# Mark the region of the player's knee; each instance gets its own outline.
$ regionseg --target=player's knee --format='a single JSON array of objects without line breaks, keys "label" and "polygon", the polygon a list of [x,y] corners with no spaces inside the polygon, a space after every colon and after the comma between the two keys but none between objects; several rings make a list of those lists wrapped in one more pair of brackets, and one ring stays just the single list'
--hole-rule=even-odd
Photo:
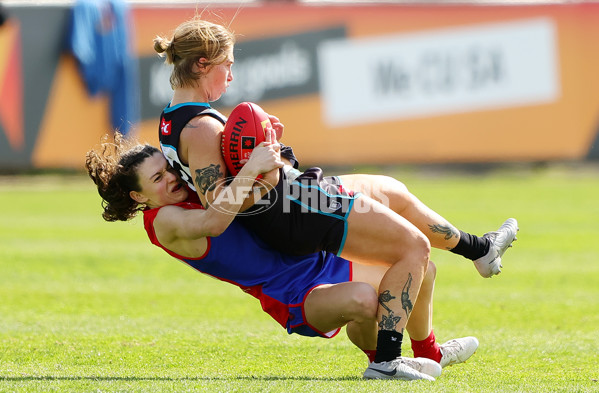
[{"label": "player's knee", "polygon": [[415,228],[402,243],[398,243],[394,249],[393,257],[395,262],[393,263],[401,262],[404,266],[409,267],[405,264],[410,264],[409,268],[411,268],[426,271],[430,257],[431,246],[427,237]]},{"label": "player's knee", "polygon": [[423,233],[419,232],[414,235],[414,238],[412,244],[412,251],[415,255],[414,260],[420,261],[423,265],[426,270],[429,265],[431,249],[430,241],[428,239]]},{"label": "player's knee", "polygon": [[349,298],[350,308],[355,320],[360,320],[375,319],[378,306],[378,297],[376,291],[370,284],[359,282],[354,282],[355,285]]},{"label": "player's knee", "polygon": [[406,185],[400,181],[392,177],[384,175],[380,175],[382,179],[383,182],[389,186],[391,186],[394,191],[397,192],[406,194],[410,193]]}]

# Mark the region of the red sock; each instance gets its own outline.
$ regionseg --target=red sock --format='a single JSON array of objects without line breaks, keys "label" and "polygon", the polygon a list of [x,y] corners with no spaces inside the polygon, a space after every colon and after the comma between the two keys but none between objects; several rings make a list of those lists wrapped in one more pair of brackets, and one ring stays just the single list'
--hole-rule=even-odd
[{"label": "red sock", "polygon": [[376,353],[376,350],[363,350],[363,352],[367,355],[369,362],[370,363],[374,362],[375,357]]},{"label": "red sock", "polygon": [[411,343],[414,354],[414,357],[422,357],[430,359],[435,361],[440,362],[442,356],[439,345],[436,341],[436,339],[433,331],[431,331],[430,335],[425,339],[421,341],[416,341],[411,339]]}]

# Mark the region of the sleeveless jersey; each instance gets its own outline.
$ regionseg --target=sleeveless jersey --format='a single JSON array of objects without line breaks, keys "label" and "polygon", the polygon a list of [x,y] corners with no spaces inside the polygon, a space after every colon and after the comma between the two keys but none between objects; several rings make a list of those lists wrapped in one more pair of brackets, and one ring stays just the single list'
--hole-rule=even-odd
[{"label": "sleeveless jersey", "polygon": [[[262,309],[291,333],[295,332],[302,334],[298,326],[306,324],[303,314],[303,302],[308,293],[316,286],[351,281],[351,262],[329,253],[320,252],[302,256],[288,256],[272,249],[237,222],[233,221],[223,234],[217,237],[208,237],[208,248],[201,258],[190,258],[179,255],[163,247],[156,237],[153,225],[154,220],[160,208],[144,210],[144,227],[152,243],[186,264],[203,273],[237,286],[260,301]],[[190,192],[190,199],[175,205],[187,209],[201,209],[198,198]]]},{"label": "sleeveless jersey", "polygon": [[190,169],[187,164],[184,164],[181,160],[178,153],[179,141],[182,130],[189,121],[195,117],[202,115],[208,115],[215,118],[225,124],[226,118],[217,111],[211,108],[209,104],[205,103],[195,103],[184,103],[171,107],[170,104],[164,109],[160,117],[159,136],[160,147],[165,157],[169,163],[194,192],[196,191]]}]

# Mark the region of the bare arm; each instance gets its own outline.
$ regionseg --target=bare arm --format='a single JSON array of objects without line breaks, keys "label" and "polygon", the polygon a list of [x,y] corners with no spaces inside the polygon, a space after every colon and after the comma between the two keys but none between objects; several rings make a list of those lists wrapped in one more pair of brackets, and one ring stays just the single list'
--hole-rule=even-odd
[{"label": "bare arm", "polygon": [[205,210],[197,209],[191,210],[181,208],[177,206],[165,206],[158,213],[153,223],[159,242],[172,251],[188,257],[199,257],[206,251],[206,237],[213,236],[218,236],[226,230],[242,207],[244,201],[252,190],[255,178],[259,175],[270,171],[283,165],[274,144],[265,142],[256,147],[249,160],[232,182],[228,186],[224,186],[222,191],[229,197],[218,198]]},{"label": "bare arm", "polygon": [[[221,154],[221,142],[223,127],[219,121],[209,116],[202,116],[193,119],[189,122],[181,136],[180,147],[183,159],[187,161],[193,178],[197,193],[204,206],[210,206],[223,190],[224,184],[223,180],[229,175]],[[278,170],[268,173],[265,180],[274,185],[278,182]],[[254,204],[255,199],[251,197],[246,199],[241,208],[242,212]],[[260,190],[262,197],[269,190],[265,188]]]}]

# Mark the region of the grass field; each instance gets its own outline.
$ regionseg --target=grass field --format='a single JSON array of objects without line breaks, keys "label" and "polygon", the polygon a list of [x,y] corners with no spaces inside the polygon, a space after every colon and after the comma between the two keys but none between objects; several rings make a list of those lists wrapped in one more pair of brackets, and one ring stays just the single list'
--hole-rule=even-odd
[{"label": "grass field", "polygon": [[[88,179],[77,176],[0,177],[0,392],[182,392],[189,391],[226,392],[599,392],[598,342],[599,316],[599,173],[587,170],[518,168],[492,171],[480,176],[400,170],[393,173],[405,181],[418,196],[463,230],[478,234],[494,229],[510,216],[518,218],[520,225],[519,241],[504,257],[504,272],[498,277],[483,280],[468,262],[452,254],[434,249],[433,258],[438,267],[435,307],[435,332],[440,341],[469,334],[478,337],[482,346],[468,363],[447,368],[435,382],[363,381],[360,377],[366,365],[366,357],[350,344],[344,333],[331,340],[291,337],[260,310],[257,301],[232,286],[201,275],[149,244],[139,220],[129,223],[105,223],[100,216],[100,200]],[[412,353],[405,339],[404,353]]]}]

